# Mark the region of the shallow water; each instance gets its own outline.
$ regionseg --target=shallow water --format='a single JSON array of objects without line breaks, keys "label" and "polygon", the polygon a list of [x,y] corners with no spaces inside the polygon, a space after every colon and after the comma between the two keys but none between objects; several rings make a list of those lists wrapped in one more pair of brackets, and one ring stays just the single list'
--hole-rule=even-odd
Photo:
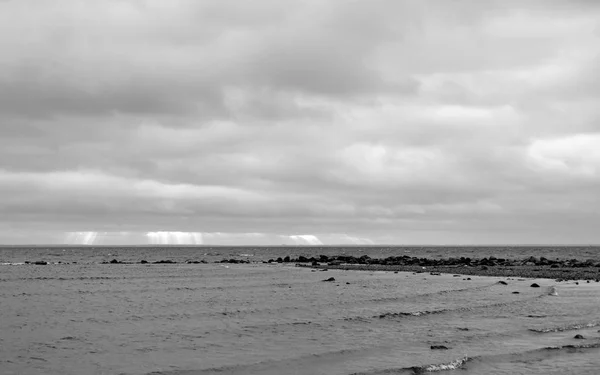
[{"label": "shallow water", "polygon": [[[542,288],[530,288],[531,280],[464,276],[330,270],[325,272],[282,265],[245,264],[167,265],[121,265],[72,264],[41,266],[0,266],[0,369],[2,374],[195,374],[384,374],[445,370],[448,374],[596,374],[600,364],[600,284],[536,280]],[[449,350],[431,350],[431,345],[445,345]],[[555,286],[559,296],[549,296],[550,286]],[[335,282],[322,282],[332,276]],[[573,339],[579,333],[586,339]]]}]

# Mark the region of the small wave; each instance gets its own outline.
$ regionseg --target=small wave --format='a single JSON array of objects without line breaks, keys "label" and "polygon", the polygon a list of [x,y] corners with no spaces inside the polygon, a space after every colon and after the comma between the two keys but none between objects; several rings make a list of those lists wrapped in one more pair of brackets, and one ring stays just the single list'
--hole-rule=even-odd
[{"label": "small wave", "polygon": [[554,327],[541,328],[537,329],[538,328],[532,328],[528,330],[538,333],[551,333],[583,329],[596,327],[600,325],[600,322],[596,321],[592,321],[585,323],[578,323],[569,325]]},{"label": "small wave", "polygon": [[403,368],[394,368],[382,370],[376,370],[373,372],[364,372],[354,373],[351,375],[391,374],[422,374],[439,372],[456,370],[462,368],[472,358],[465,356],[451,361],[437,364],[432,364],[420,366],[407,367]]},{"label": "small wave", "polygon": [[[410,300],[417,300],[421,301],[427,298],[433,298],[448,294],[459,293],[465,293],[489,289],[490,288],[500,284],[496,283],[487,285],[458,289],[454,289],[444,290],[428,293],[410,295],[406,295],[394,297],[387,297],[364,300],[365,301],[361,301],[366,304],[381,303],[385,303],[405,301]],[[352,301],[348,303],[356,304],[356,301]]]},{"label": "small wave", "polygon": [[382,319],[387,318],[401,317],[412,316],[416,317],[423,316],[439,314],[457,312],[470,311],[476,309],[507,306],[531,301],[545,296],[546,295],[542,295],[531,298],[514,301],[505,302],[483,305],[461,307],[454,309],[425,310],[421,311],[407,312],[389,312],[373,316],[373,318],[378,318]]},{"label": "small wave", "polygon": [[469,358],[466,356],[447,363],[427,365],[426,366],[414,367],[411,368],[415,374],[419,374],[433,372],[437,372],[455,370],[460,368],[469,361]]},{"label": "small wave", "polygon": [[252,257],[255,255],[253,254],[249,254],[241,253],[243,254],[239,254],[239,256],[244,257]]},{"label": "small wave", "polygon": [[[577,345],[569,344],[535,349],[522,352],[492,355],[467,356],[448,362],[422,366],[417,366],[402,368],[392,368],[367,372],[354,373],[353,375],[414,374],[412,375],[456,370],[463,369],[474,370],[482,365],[487,366],[494,363],[506,363],[521,362],[530,363],[531,361],[544,359],[550,356],[554,357],[561,354],[567,354],[600,348],[600,342],[594,342],[592,343],[584,343]],[[475,368],[470,369],[472,363]],[[478,373],[487,373],[485,372],[475,372]]]},{"label": "small wave", "polygon": [[549,347],[543,348],[542,350],[550,351],[559,350],[580,349],[589,349],[600,348],[600,342],[596,342],[596,343],[583,344],[577,345],[571,345],[573,344],[568,345]]}]

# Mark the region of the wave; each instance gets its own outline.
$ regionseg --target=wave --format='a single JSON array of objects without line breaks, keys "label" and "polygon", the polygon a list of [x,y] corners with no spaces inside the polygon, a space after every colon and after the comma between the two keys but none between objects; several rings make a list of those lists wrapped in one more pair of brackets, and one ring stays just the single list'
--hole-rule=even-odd
[{"label": "wave", "polygon": [[[584,343],[577,345],[569,344],[557,346],[545,347],[522,352],[492,355],[466,356],[451,361],[421,366],[416,366],[400,368],[379,369],[368,372],[353,373],[352,375],[367,375],[410,374],[414,375],[457,370],[459,369],[466,370],[480,370],[482,366],[488,366],[494,363],[528,363],[549,358],[553,358],[561,354],[581,353],[593,349],[600,349],[600,342],[594,342],[592,343]],[[489,373],[486,371],[479,371],[475,373]]]},{"label": "wave", "polygon": [[146,375],[182,375],[235,374],[277,374],[296,373],[293,369],[303,369],[308,364],[313,368],[321,363],[325,365],[337,360],[341,362],[348,359],[354,359],[358,356],[365,355],[370,355],[374,352],[378,352],[384,348],[378,347],[372,347],[364,349],[344,349],[304,355],[278,360],[264,360],[246,364],[227,365],[216,367],[194,370],[178,370],[154,372],[149,373]]},{"label": "wave", "polygon": [[500,307],[512,305],[522,303],[529,302],[533,300],[541,298],[547,295],[539,295],[531,298],[514,301],[503,302],[483,305],[469,306],[461,307],[453,309],[425,310],[421,311],[407,312],[389,312],[373,316],[372,318],[380,318],[378,319],[401,317],[415,317],[448,313],[461,312],[466,311],[470,311],[476,309],[482,309],[494,307]]},{"label": "wave", "polygon": [[562,326],[555,327],[539,328],[532,328],[528,330],[538,333],[553,333],[566,331],[577,330],[588,328],[592,328],[600,326],[600,321],[592,321],[590,322],[582,323],[578,323]]},{"label": "wave", "polygon": [[444,371],[455,370],[460,368],[464,366],[470,359],[466,356],[462,357],[464,358],[460,358],[447,363],[435,364],[428,365],[424,366],[415,367],[411,368],[414,374],[420,374],[432,372],[439,372]]},{"label": "wave", "polygon": [[398,296],[396,297],[386,297],[362,300],[360,301],[350,301],[346,303],[355,305],[358,303],[367,304],[371,305],[375,303],[382,303],[401,302],[413,300],[420,300],[428,298],[433,298],[444,295],[448,294],[459,293],[465,293],[489,289],[500,284],[497,283],[490,284],[481,286],[458,289],[452,289],[420,294]]}]

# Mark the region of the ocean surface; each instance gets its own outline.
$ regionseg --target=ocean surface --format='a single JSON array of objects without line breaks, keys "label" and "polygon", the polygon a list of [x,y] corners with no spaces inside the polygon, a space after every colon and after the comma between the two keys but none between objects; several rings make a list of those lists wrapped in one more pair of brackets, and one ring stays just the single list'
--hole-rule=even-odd
[{"label": "ocean surface", "polygon": [[[280,257],[347,254],[380,257],[402,254],[433,257],[452,256],[525,258],[531,255],[565,259],[600,259],[598,247],[431,247],[391,248],[347,247],[343,248],[139,247],[119,248],[33,247],[0,247],[0,374],[155,374],[176,375],[209,374],[413,374],[435,372],[446,374],[599,374],[600,364],[600,283],[467,276],[334,270],[318,271],[289,264],[264,264],[259,261]],[[211,262],[225,258],[250,259],[254,264],[99,264],[104,261],[204,260]],[[51,262],[44,266],[24,264],[25,260]],[[531,288],[533,281],[542,287]]]}]

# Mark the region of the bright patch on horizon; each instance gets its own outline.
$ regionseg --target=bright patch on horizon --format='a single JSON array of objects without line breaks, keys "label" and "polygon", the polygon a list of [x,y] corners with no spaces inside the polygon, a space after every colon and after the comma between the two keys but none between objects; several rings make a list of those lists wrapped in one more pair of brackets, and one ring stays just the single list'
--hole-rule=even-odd
[{"label": "bright patch on horizon", "polygon": [[148,232],[146,235],[148,238],[150,244],[165,244],[188,245],[199,245],[203,244],[203,237],[202,233],[198,232],[180,232],[162,231],[157,232]]},{"label": "bright patch on horizon", "polygon": [[65,234],[64,243],[70,245],[97,245],[101,246],[132,245],[201,245],[260,246],[285,245],[308,246],[333,245],[372,245],[376,243],[370,239],[362,237],[356,237],[346,234],[338,234],[332,233],[315,235],[311,234],[297,235],[287,235],[272,233],[241,233],[207,232],[164,231],[142,232],[107,232],[83,231],[81,232],[69,232]]}]

